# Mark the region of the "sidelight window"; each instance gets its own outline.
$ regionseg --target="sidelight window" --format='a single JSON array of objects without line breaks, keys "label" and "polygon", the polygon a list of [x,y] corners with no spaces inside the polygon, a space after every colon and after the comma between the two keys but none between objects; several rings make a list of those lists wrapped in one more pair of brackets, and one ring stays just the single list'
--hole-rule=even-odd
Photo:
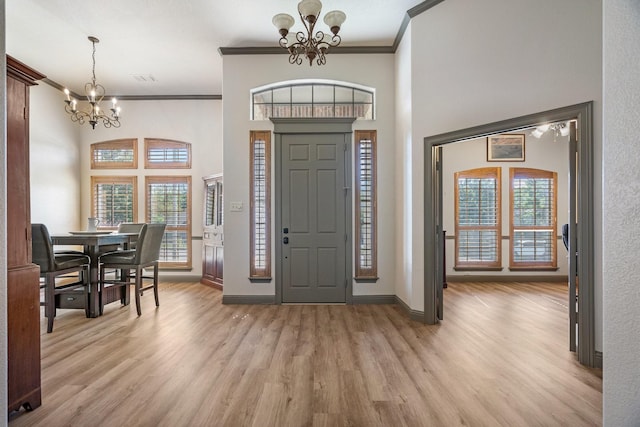
[{"label": "sidelight window", "polygon": [[270,142],[271,136],[271,131],[250,131],[250,138],[250,245],[250,278],[271,278],[271,245],[270,241],[271,223],[271,198],[270,194],[271,184],[271,146]]},{"label": "sidelight window", "polygon": [[355,131],[355,217],[356,221],[355,240],[356,244],[355,251],[355,271],[356,279],[377,278],[377,249],[376,222],[377,218],[376,181],[376,131]]}]

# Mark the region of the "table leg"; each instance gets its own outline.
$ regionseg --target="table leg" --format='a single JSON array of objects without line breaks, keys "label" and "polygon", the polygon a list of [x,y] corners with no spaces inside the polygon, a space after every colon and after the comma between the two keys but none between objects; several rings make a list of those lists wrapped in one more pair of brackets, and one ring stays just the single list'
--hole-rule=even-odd
[{"label": "table leg", "polygon": [[89,254],[90,260],[89,278],[90,280],[89,303],[88,317],[94,318],[99,316],[99,304],[98,281],[98,268],[99,246],[90,246],[85,248],[85,253]]}]

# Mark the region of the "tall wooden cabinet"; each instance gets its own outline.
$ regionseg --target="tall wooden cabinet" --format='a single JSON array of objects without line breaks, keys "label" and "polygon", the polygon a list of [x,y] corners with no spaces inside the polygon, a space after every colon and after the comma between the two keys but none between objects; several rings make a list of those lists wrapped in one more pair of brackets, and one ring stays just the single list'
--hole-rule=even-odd
[{"label": "tall wooden cabinet", "polygon": [[39,267],[32,263],[31,244],[29,154],[29,87],[44,76],[7,55],[7,136],[6,159],[7,181],[7,268],[8,382],[8,410],[13,411],[23,406],[28,410],[41,406],[40,324]]},{"label": "tall wooden cabinet", "polygon": [[206,284],[219,289],[223,288],[223,245],[224,241],[223,222],[223,179],[222,175],[214,175],[204,178],[205,185],[204,202],[205,207],[204,212],[203,248],[202,257],[203,262],[201,283]]}]

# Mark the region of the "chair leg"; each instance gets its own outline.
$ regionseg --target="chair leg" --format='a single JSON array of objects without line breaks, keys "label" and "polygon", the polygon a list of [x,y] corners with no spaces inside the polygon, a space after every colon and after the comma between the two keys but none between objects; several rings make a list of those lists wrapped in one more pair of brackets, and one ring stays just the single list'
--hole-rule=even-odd
[{"label": "chair leg", "polygon": [[104,292],[105,270],[104,268],[100,268],[100,266],[99,265],[99,270],[100,270],[98,287],[99,307],[99,315],[101,316],[103,315],[104,305],[103,292]]},{"label": "chair leg", "polygon": [[158,283],[158,265],[159,264],[155,263],[153,269],[154,267],[153,287],[156,307],[159,307]]},{"label": "chair leg", "polygon": [[47,324],[47,333],[51,333],[53,330],[53,324],[56,311],[55,302],[55,276],[50,273],[45,273],[45,290],[44,294],[45,302],[45,315],[48,321]]},{"label": "chair leg", "polygon": [[[81,273],[82,275],[82,283],[84,288],[85,302],[85,313],[87,318],[90,318],[90,309],[89,305],[90,297],[89,290],[90,292],[90,285],[89,266],[84,266]],[[99,292],[99,299],[101,295]]]},{"label": "chair leg", "polygon": [[138,267],[136,271],[135,283],[135,287],[134,291],[135,293],[136,307],[138,316],[142,315],[141,314],[141,304],[140,297],[141,291],[142,277],[141,279],[142,273],[142,269]]}]

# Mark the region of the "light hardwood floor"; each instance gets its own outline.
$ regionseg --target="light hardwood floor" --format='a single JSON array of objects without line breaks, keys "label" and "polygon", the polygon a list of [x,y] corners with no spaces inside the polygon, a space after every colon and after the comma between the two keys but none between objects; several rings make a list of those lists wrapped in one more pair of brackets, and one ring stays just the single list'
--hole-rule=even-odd
[{"label": "light hardwood floor", "polygon": [[143,314],[138,319],[134,304],[124,308],[115,303],[107,306],[101,318],[86,319],[80,310],[59,311],[52,334],[46,334],[46,318],[42,322],[42,375],[43,405],[30,413],[23,412],[10,416],[10,426],[379,426],[580,426],[601,425],[602,371],[583,368],[568,350],[566,295],[565,285],[544,283],[451,283],[445,291],[445,321],[433,327],[409,320],[403,309],[394,305],[281,305],[221,305],[221,292],[197,283],[162,283],[159,309],[155,309],[152,293],[143,295]]}]

